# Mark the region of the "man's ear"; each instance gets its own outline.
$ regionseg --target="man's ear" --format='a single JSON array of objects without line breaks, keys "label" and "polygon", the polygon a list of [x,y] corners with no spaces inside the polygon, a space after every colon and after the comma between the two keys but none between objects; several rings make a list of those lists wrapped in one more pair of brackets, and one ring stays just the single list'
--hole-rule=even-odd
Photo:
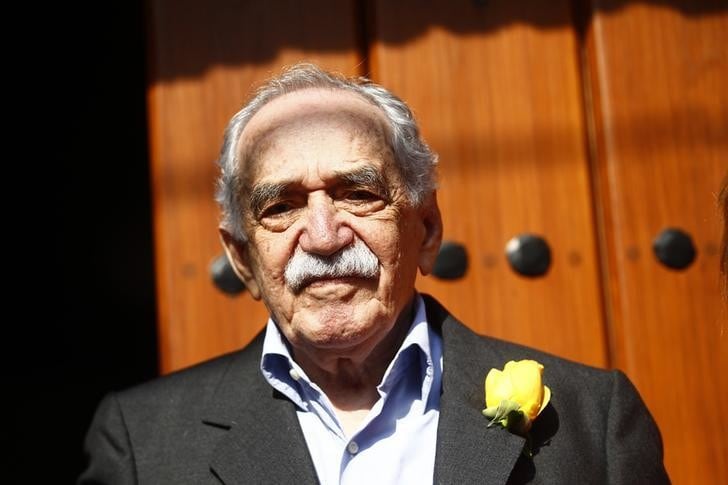
[{"label": "man's ear", "polygon": [[424,201],[420,210],[425,230],[425,236],[421,247],[419,259],[419,269],[423,276],[429,274],[432,270],[440,248],[443,232],[442,221],[435,190],[431,195]]},{"label": "man's ear", "polygon": [[237,276],[242,280],[250,294],[256,300],[260,300],[261,295],[259,286],[254,277],[249,257],[247,243],[241,242],[234,237],[224,227],[219,228],[220,237],[228,259]]}]

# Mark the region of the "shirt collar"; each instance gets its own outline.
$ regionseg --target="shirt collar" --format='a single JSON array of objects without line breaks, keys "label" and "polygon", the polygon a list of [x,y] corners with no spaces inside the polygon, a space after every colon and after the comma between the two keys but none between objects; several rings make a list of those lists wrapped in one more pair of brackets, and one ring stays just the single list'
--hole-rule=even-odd
[{"label": "shirt collar", "polygon": [[[377,389],[383,398],[401,378],[420,379],[422,386],[422,401],[427,402],[434,384],[440,382],[442,355],[441,339],[428,325],[424,302],[420,295],[416,293],[414,317],[404,341],[386,371]],[[261,372],[271,386],[284,394],[303,410],[308,410],[306,391],[318,390],[318,386],[312,384],[303,370],[292,358],[285,339],[274,322],[269,318],[264,339],[261,363]],[[302,385],[306,387],[305,392]]]},{"label": "shirt collar", "polygon": [[[393,388],[402,377],[425,380],[425,376],[431,376],[433,364],[432,360],[429,328],[426,316],[424,302],[418,293],[415,299],[415,309],[413,321],[402,344],[387,368],[378,387],[380,395],[385,395]],[[426,399],[428,390],[423,389],[423,400]]]}]

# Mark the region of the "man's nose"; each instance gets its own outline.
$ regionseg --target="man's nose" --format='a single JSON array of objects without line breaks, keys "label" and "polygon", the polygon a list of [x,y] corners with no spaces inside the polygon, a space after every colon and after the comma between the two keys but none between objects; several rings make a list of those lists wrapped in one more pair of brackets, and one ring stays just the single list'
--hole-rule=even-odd
[{"label": "man's nose", "polygon": [[320,194],[312,194],[309,199],[307,210],[307,216],[304,221],[305,225],[300,236],[299,243],[302,250],[310,253],[328,256],[353,243],[354,239],[354,234],[351,228],[343,223],[337,209],[328,195]]}]

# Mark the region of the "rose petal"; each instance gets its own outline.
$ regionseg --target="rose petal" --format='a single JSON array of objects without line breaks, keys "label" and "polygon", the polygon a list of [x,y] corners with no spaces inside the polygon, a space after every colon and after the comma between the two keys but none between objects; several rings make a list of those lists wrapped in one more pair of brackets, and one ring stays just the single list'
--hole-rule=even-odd
[{"label": "rose petal", "polygon": [[551,396],[551,392],[549,387],[548,386],[544,386],[544,395],[539,412],[538,413],[539,415],[547,405],[549,403]]},{"label": "rose petal", "polygon": [[509,399],[512,392],[512,386],[509,377],[499,370],[495,369],[491,369],[488,374],[485,381],[485,398],[487,407],[498,406],[501,401]]}]

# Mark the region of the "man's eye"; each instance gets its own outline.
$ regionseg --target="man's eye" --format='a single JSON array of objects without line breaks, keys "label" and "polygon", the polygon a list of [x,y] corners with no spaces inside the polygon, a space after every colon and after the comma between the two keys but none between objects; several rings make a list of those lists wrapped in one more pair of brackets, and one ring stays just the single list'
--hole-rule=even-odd
[{"label": "man's eye", "polygon": [[293,207],[291,204],[284,202],[280,202],[266,207],[261,213],[261,217],[274,217],[279,215],[283,215],[293,209]]},{"label": "man's eye", "polygon": [[379,198],[376,194],[365,190],[356,190],[347,193],[345,197],[349,200],[360,201],[368,201],[375,200]]}]

